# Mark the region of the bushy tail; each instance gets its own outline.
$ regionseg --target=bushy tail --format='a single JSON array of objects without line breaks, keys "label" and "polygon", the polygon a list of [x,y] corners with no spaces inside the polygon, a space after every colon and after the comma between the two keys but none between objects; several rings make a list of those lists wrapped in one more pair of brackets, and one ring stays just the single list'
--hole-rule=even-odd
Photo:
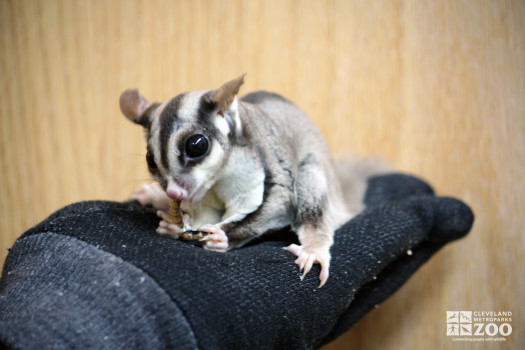
[{"label": "bushy tail", "polygon": [[356,215],[364,209],[364,205],[363,200],[365,195],[368,179],[373,176],[388,173],[394,171],[392,167],[384,161],[378,158],[370,157],[353,157],[345,156],[335,158],[335,167],[340,180],[343,197],[350,212]]}]

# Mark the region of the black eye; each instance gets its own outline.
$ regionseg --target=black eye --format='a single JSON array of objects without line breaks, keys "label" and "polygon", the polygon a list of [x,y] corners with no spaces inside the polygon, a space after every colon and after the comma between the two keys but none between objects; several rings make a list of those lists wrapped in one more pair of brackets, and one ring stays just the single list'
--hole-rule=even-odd
[{"label": "black eye", "polygon": [[152,152],[148,151],[147,152],[146,157],[146,161],[148,166],[150,170],[150,171],[154,171],[158,169],[154,159]]},{"label": "black eye", "polygon": [[200,134],[196,134],[189,136],[186,140],[184,148],[185,153],[188,157],[193,158],[198,158],[204,156],[208,152],[209,148],[209,142],[208,138],[204,135]]}]

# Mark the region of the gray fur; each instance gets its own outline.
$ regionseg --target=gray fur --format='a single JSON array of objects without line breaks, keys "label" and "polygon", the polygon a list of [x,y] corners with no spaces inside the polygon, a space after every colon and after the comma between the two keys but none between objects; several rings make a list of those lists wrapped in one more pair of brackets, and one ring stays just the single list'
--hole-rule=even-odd
[{"label": "gray fur", "polygon": [[[261,220],[253,220],[248,226],[235,228],[233,232],[243,231],[245,235],[261,234],[268,230],[291,226],[295,229],[306,223],[316,226],[322,226],[331,232],[351,216],[344,205],[338,180],[332,165],[332,160],[327,145],[316,127],[306,115],[292,103],[277,94],[262,91],[249,94],[241,99],[239,111],[246,138],[250,147],[256,149],[261,162],[265,164],[266,179],[264,204],[260,209],[263,213],[253,213]],[[326,188],[316,188],[315,183],[318,178],[326,179]],[[277,220],[268,220],[269,217],[277,217]],[[273,223],[278,227],[272,227]]]}]

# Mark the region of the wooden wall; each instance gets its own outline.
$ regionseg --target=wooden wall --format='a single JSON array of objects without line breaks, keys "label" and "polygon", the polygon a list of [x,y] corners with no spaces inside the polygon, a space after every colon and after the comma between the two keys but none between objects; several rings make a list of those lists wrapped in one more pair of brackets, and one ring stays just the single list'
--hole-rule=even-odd
[{"label": "wooden wall", "polygon": [[393,297],[363,319],[357,326],[325,349],[473,349],[475,344],[453,342],[445,336],[445,310],[511,310],[514,314],[513,333],[504,344],[480,344],[485,348],[524,348],[524,250],[525,204],[525,1],[516,0],[476,0],[294,1],[212,0],[206,1],[0,0],[0,261],[4,260],[8,249],[19,235],[54,211],[71,202],[92,199],[124,200],[148,176],[144,160],[145,149],[140,128],[128,122],[119,112],[118,96],[127,87],[139,87],[147,98],[162,100],[189,89],[213,88],[244,72],[248,72],[243,92],[263,88],[283,93],[308,112],[324,133],[334,153],[377,154],[402,170],[418,174],[432,183],[439,194],[457,196],[471,205],[477,217],[470,236],[445,248],[427,264]]}]

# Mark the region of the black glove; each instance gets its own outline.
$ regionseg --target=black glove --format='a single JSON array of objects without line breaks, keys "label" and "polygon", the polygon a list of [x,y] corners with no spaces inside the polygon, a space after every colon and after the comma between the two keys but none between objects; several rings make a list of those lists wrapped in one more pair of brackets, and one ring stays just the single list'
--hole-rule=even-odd
[{"label": "black glove", "polygon": [[414,177],[395,174],[370,178],[365,199],[368,209],[336,231],[332,254],[330,277],[323,288],[318,289],[319,266],[315,265],[302,282],[292,254],[282,249],[296,239],[290,232],[274,233],[243,248],[224,253],[212,252],[200,248],[198,243],[188,243],[159,236],[155,232],[159,220],[152,208],[144,208],[134,202],[82,202],[64,208],[21,236],[10,250],[0,282],[0,343],[20,349],[314,349],[332,340],[347,330],[365,314],[399,288],[411,274],[445,244],[466,234],[472,225],[473,215],[468,207],[456,199],[434,196],[431,187]]}]

